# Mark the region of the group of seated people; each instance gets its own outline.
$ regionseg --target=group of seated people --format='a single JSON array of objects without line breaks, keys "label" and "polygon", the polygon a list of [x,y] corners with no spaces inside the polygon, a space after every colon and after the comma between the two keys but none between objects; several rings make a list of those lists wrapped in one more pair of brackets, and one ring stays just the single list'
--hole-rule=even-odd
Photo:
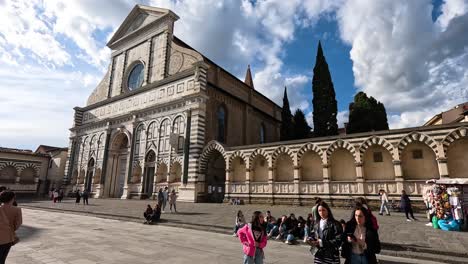
[{"label": "group of seated people", "polygon": [[[301,216],[296,218],[295,214],[283,215],[277,219],[271,215],[271,211],[267,211],[265,216],[266,230],[269,239],[273,238],[276,240],[284,240],[286,244],[292,245],[298,238],[306,242],[308,238],[314,230],[314,226],[317,216],[316,206],[314,206],[311,213],[309,213],[305,219]],[[237,230],[247,223],[246,222],[241,210],[239,210],[236,217],[236,222],[233,236],[237,236]],[[376,218],[369,209],[369,211],[373,227],[377,230],[379,227]],[[368,209],[367,202],[363,197],[358,197],[355,202],[364,206]],[[338,222],[340,222],[344,231],[346,221],[342,219]],[[315,203],[316,205],[323,200],[318,198]]]},{"label": "group of seated people", "polygon": [[161,207],[158,203],[154,208],[154,210],[148,203],[147,208],[143,215],[144,215],[145,220],[144,224],[151,224],[155,223],[159,221],[161,216]]}]

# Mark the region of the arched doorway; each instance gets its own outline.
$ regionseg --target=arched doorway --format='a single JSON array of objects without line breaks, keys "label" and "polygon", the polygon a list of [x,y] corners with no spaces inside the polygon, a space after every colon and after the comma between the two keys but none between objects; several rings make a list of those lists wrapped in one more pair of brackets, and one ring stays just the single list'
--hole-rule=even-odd
[{"label": "arched doorway", "polygon": [[94,169],[95,163],[93,158],[91,158],[88,163],[86,176],[85,183],[85,189],[89,192],[93,191],[92,190],[92,182],[94,171]]},{"label": "arched doorway", "polygon": [[268,181],[268,163],[266,158],[262,155],[258,155],[253,159],[252,163],[251,168],[252,166],[251,175],[251,181],[254,182],[258,182],[267,183]]},{"label": "arched doorway", "polygon": [[18,173],[16,168],[12,166],[5,166],[0,172],[0,182],[3,183],[14,183],[18,174]]},{"label": "arched doorway", "polygon": [[468,154],[468,137],[458,139],[449,145],[447,152],[447,163],[449,175],[450,178],[468,178],[468,164],[467,160]]},{"label": "arched doorway", "polygon": [[107,174],[111,177],[106,177],[105,182],[105,190],[104,195],[111,198],[120,198],[123,194],[124,187],[125,183],[125,176],[127,172],[128,160],[129,144],[129,140],[128,136],[124,133],[119,133],[113,139],[109,150],[108,167]]},{"label": "arched doorway", "polygon": [[142,191],[142,194],[148,196],[146,197],[151,197],[153,192],[154,181],[155,171],[155,160],[156,156],[154,152],[155,151],[150,150],[147,154],[145,158],[145,167]]},{"label": "arched doorway", "polygon": [[241,157],[235,157],[232,162],[231,164],[232,168],[231,176],[229,177],[232,177],[231,182],[236,183],[244,183],[246,179],[246,166],[243,158]]},{"label": "arched doorway", "polygon": [[37,175],[36,174],[36,170],[35,172],[34,168],[28,167],[21,172],[20,181],[23,184],[30,184],[34,183],[34,180]]},{"label": "arched doorway", "polygon": [[226,173],[225,171],[226,167],[225,160],[222,154],[218,150],[214,150],[209,154],[209,158],[207,162],[205,177],[205,185],[206,201],[211,202],[218,203],[222,203],[224,198],[225,190]]}]

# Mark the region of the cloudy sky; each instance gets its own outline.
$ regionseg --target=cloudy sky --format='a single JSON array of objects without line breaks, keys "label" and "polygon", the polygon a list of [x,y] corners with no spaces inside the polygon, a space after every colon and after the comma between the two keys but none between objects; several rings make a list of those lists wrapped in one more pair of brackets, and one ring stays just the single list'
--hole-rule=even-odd
[{"label": "cloudy sky", "polygon": [[244,0],[157,0],[141,1],[119,0],[0,0],[0,146],[34,149],[40,144],[67,146],[74,106],[84,106],[90,92],[101,79],[110,60],[110,50],[104,45],[136,3],[171,8],[181,19],[175,23],[175,34],[190,45],[235,75],[243,79],[247,64],[252,66],[255,87],[280,105],[284,86],[287,86],[291,107],[303,109],[311,124],[311,80],[318,40],[321,40],[334,82],[337,95],[340,124],[347,120],[348,106],[357,91],[363,91],[385,103],[391,128],[418,126],[433,115],[468,100],[468,0],[303,0],[248,1]]}]

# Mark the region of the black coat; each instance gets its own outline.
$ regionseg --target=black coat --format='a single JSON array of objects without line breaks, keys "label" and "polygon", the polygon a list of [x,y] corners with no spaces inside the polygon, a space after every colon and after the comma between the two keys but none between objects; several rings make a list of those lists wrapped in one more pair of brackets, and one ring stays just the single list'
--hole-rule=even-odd
[{"label": "black coat", "polygon": [[[335,256],[339,256],[339,248],[341,244],[341,236],[343,232],[341,224],[337,221],[328,219],[326,224],[324,230],[322,230],[322,235],[319,237],[322,241],[322,247],[318,247],[315,257],[321,258],[322,257],[332,258]],[[314,226],[314,231],[318,233],[319,227],[321,222],[317,220]]]},{"label": "black coat", "polygon": [[404,194],[405,195],[401,195],[400,207],[403,209],[410,208],[411,208],[411,201],[408,195]]},{"label": "black coat", "polygon": [[[363,251],[366,256],[369,264],[376,264],[377,262],[376,254],[380,253],[381,247],[380,241],[379,239],[378,232],[372,228],[367,227],[366,230],[365,242],[366,240],[367,248]],[[342,257],[346,259],[345,264],[351,263],[352,249],[352,244],[348,242],[346,234],[354,234],[356,227],[356,223],[348,222],[346,225],[345,231],[343,235]]]}]

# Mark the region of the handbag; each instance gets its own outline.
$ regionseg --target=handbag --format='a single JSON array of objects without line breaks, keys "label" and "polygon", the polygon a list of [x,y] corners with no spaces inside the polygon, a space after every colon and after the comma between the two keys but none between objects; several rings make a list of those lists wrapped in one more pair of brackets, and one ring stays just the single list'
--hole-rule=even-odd
[{"label": "handbag", "polygon": [[20,241],[19,237],[17,236],[15,232],[11,227],[10,222],[3,209],[1,207],[0,209],[2,216],[6,221],[8,228],[9,226],[10,231],[10,235],[13,239],[12,243],[11,241],[12,246],[16,244]]}]

